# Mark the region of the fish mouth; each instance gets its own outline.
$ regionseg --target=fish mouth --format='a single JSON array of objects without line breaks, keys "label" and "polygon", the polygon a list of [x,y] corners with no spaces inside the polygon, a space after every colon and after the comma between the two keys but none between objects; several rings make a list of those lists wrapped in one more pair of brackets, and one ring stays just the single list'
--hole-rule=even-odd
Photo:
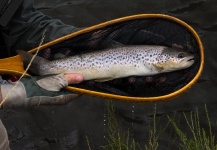
[{"label": "fish mouth", "polygon": [[195,59],[196,58],[192,57],[188,59],[187,58],[187,62],[189,66],[193,65],[195,61]]},{"label": "fish mouth", "polygon": [[196,58],[192,57],[187,60],[188,62],[196,60],[194,59]]},{"label": "fish mouth", "polygon": [[189,61],[194,61],[194,58],[190,58],[190,59],[187,60]]}]

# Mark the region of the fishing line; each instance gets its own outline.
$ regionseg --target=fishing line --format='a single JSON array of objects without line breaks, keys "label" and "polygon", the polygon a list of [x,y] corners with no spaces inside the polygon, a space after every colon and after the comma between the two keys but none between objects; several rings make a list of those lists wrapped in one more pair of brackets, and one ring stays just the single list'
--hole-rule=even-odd
[{"label": "fishing line", "polygon": [[[47,29],[45,29],[42,35],[42,37],[39,45],[36,52],[33,56],[30,62],[22,75],[12,88],[10,90],[7,94],[5,98],[4,98],[0,104],[0,108],[2,108],[3,103],[6,101],[10,94],[16,87],[20,81],[25,75],[29,69],[33,61],[37,55],[39,50],[40,50],[41,46],[42,45],[45,38],[45,34]],[[39,103],[40,105],[40,102]]]}]

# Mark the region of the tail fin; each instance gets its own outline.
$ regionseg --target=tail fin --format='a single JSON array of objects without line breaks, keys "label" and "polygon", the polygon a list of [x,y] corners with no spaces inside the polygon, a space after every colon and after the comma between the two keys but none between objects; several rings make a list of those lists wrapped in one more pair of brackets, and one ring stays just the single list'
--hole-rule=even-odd
[{"label": "tail fin", "polygon": [[[44,75],[45,73],[41,66],[47,64],[49,61],[41,57],[37,56],[33,59],[33,60],[29,69],[30,72],[37,75]],[[17,50],[17,52],[23,62],[25,67],[28,66],[29,63],[31,62],[32,58],[34,55],[22,50]]]}]

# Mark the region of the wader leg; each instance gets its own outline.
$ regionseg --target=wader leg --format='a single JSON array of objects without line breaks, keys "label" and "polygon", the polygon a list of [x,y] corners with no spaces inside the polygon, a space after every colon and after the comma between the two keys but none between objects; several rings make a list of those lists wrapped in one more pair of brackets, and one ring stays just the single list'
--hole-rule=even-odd
[{"label": "wader leg", "polygon": [[0,121],[0,150],[10,150],[9,146],[9,142],[7,132],[1,120]]}]

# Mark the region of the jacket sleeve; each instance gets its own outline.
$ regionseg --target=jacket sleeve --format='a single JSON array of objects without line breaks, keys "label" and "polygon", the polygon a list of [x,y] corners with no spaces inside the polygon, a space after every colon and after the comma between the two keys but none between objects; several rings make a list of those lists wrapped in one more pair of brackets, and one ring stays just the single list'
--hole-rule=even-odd
[{"label": "jacket sleeve", "polygon": [[44,42],[48,42],[62,36],[70,33],[77,30],[78,29],[74,27],[69,25],[65,25],[64,23],[57,19],[52,19],[45,15],[40,12],[36,11],[33,5],[33,0],[24,0],[21,5],[18,9],[15,14],[10,21],[5,27],[0,27],[2,36],[4,40],[7,50],[8,56],[11,56],[16,54],[16,50],[19,49],[25,50],[29,50],[39,45],[44,30],[46,30]]}]

